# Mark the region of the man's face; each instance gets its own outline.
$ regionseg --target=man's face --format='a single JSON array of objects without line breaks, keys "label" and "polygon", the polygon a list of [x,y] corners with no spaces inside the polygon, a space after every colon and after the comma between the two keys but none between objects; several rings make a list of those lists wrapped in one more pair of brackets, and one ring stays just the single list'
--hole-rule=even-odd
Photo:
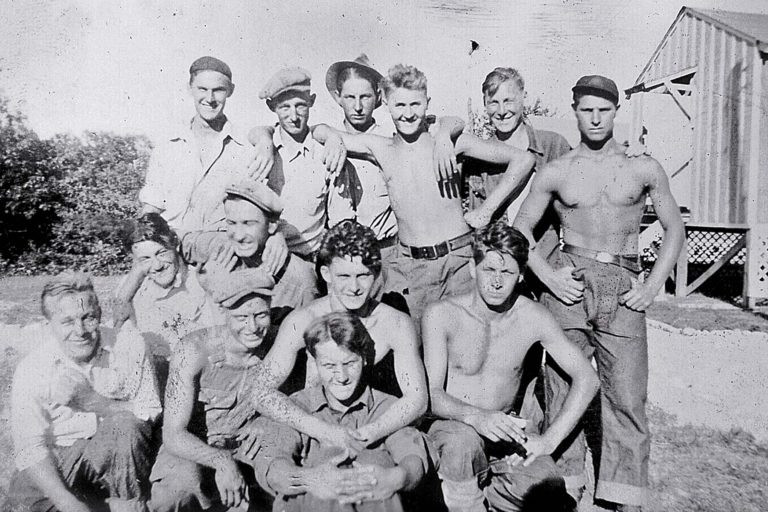
[{"label": "man's face", "polygon": [[48,321],[55,338],[64,354],[77,363],[84,363],[90,360],[98,346],[100,338],[99,326],[100,318],[100,312],[97,303],[92,295],[86,292],[78,292],[55,297],[47,297],[47,310],[50,316]]},{"label": "man's face", "polygon": [[349,258],[334,257],[329,266],[321,266],[321,273],[328,285],[328,293],[334,297],[349,311],[354,311],[363,307],[370,295],[375,278],[374,272],[363,264],[360,255]]},{"label": "man's face", "polygon": [[260,208],[247,200],[233,199],[227,199],[224,204],[226,220],[226,229],[227,235],[233,246],[236,255],[240,257],[251,257],[261,254],[270,232],[274,230],[275,225],[269,221],[264,211]]},{"label": "man's face", "polygon": [[367,79],[352,76],[343,83],[341,90],[336,97],[337,103],[342,107],[347,122],[359,131],[364,131],[372,124],[374,112],[378,98],[378,93]]},{"label": "man's face", "polygon": [[415,90],[404,88],[396,88],[390,92],[386,99],[387,105],[396,128],[399,134],[407,136],[417,134],[422,128],[426,115],[429,99],[425,90]]},{"label": "man's face", "polygon": [[617,111],[617,106],[611,101],[602,97],[586,95],[579,98],[578,103],[574,105],[575,113],[579,130],[582,136],[590,141],[599,142],[608,139],[613,135],[614,121]]},{"label": "man's face", "polygon": [[260,296],[254,296],[240,304],[237,308],[225,310],[226,321],[231,333],[248,351],[252,351],[261,345],[270,325],[270,306],[268,301],[264,298]]},{"label": "man's face", "polygon": [[513,293],[520,277],[520,269],[514,258],[507,254],[493,251],[485,254],[484,258],[475,268],[475,276],[477,289],[483,301],[489,306],[501,306]]},{"label": "man's face", "polygon": [[223,113],[227,98],[233,93],[233,85],[228,77],[216,71],[209,70],[205,70],[197,73],[192,80],[189,86],[190,95],[192,95],[197,113],[202,119],[209,122],[218,119]]},{"label": "man's face", "polygon": [[508,134],[516,130],[522,121],[525,93],[517,84],[512,81],[505,81],[500,84],[495,94],[492,95],[484,94],[484,104],[491,123],[496,131],[502,134]]},{"label": "man's face", "polygon": [[173,285],[179,268],[179,263],[177,255],[175,251],[166,248],[154,241],[146,240],[133,244],[131,250],[133,259],[135,265],[142,266],[147,269],[147,277],[156,284],[162,288],[168,288]]},{"label": "man's face", "polygon": [[320,343],[315,346],[315,360],[321,383],[327,394],[331,395],[340,402],[344,403],[356,398],[355,392],[358,388],[364,367],[364,362],[361,356],[341,347],[331,340]]},{"label": "man's face", "polygon": [[310,109],[313,105],[315,96],[297,92],[287,92],[279,97],[275,104],[275,112],[277,115],[279,124],[284,131],[295,138],[303,137],[307,134]]}]

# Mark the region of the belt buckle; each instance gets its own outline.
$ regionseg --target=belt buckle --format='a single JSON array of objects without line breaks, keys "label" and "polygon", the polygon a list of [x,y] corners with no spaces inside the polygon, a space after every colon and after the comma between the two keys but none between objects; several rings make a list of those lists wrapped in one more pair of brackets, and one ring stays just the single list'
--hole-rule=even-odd
[{"label": "belt buckle", "polygon": [[602,263],[612,263],[616,260],[615,259],[613,255],[607,252],[603,251],[598,251],[595,256],[595,260]]},{"label": "belt buckle", "polygon": [[434,247],[428,246],[418,247],[414,248],[416,253],[416,259],[436,259]]}]

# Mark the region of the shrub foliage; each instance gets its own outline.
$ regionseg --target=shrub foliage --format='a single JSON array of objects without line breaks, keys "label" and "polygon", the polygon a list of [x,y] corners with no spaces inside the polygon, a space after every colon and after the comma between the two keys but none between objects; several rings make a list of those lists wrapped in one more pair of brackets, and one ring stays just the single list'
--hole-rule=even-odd
[{"label": "shrub foliage", "polygon": [[137,195],[143,181],[151,148],[148,139],[142,136],[124,136],[100,132],[88,132],[79,137],[60,135],[44,140],[27,127],[23,115],[10,109],[7,100],[0,99],[0,247],[0,271],[6,274],[52,273],[65,269],[82,269],[99,275],[126,269],[127,261],[119,241],[119,231],[124,222],[137,214],[138,204]]}]

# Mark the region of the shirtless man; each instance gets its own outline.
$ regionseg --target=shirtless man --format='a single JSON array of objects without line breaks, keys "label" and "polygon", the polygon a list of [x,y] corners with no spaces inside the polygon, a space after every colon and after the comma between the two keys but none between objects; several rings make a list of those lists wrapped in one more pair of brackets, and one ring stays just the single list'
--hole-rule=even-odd
[{"label": "shirtless man", "polygon": [[[579,146],[538,173],[514,223],[528,238],[532,240],[532,229],[552,202],[561,223],[564,246],[546,261],[534,251],[530,255],[530,267],[550,292],[543,294],[542,301],[558,320],[571,341],[580,346],[587,356],[595,356],[602,386],[601,401],[602,445],[597,486],[594,497],[619,504],[619,510],[637,510],[646,502],[650,439],[645,411],[648,375],[645,312],[671,272],[685,238],[684,228],[676,201],[670,191],[667,176],[657,161],[647,156],[630,159],[613,137],[613,125],[618,106],[618,90],[614,82],[602,76],[584,76],[575,85],[573,106],[581,136]],[[647,197],[651,199],[664,231],[664,241],[654,268],[644,282],[639,282],[638,237],[640,223]],[[553,366],[547,371],[547,406],[550,414],[558,412],[567,386]],[[559,462],[567,475],[582,473],[584,465],[583,439],[576,439]]]},{"label": "shirtless man", "polygon": [[[354,221],[343,221],[326,233],[318,252],[320,272],[328,287],[328,295],[317,299],[304,308],[298,309],[286,317],[279,331],[273,347],[265,358],[265,365],[276,387],[283,383],[294,367],[298,353],[304,346],[303,333],[316,319],[332,312],[350,311],[359,316],[375,344],[375,365],[391,352],[393,356],[396,380],[402,395],[388,410],[374,421],[354,431],[345,432],[338,429],[342,442],[346,435],[367,446],[416,420],[425,412],[427,405],[427,392],[423,365],[420,358],[418,341],[412,321],[408,316],[385,304],[380,303],[372,297],[373,284],[381,268],[381,258],[378,243],[372,230]],[[312,435],[305,421],[297,417],[291,419],[285,416],[289,412],[261,409],[275,419],[292,423],[297,430]],[[307,364],[307,387],[317,383],[315,364]]]},{"label": "shirtless man", "polygon": [[[400,251],[388,270],[385,290],[400,293],[406,298],[411,315],[417,324],[426,305],[447,296],[464,293],[472,287],[469,272],[471,227],[464,217],[460,198],[435,181],[432,169],[435,140],[427,130],[426,115],[429,100],[425,75],[414,67],[400,64],[391,68],[381,84],[397,133],[393,138],[366,133],[362,134],[339,133],[348,151],[373,159],[383,172],[397,222]],[[498,186],[479,209],[468,214],[473,226],[486,224],[493,213],[512,192],[529,177],[535,158],[525,152],[496,141],[484,141],[469,134],[461,134],[455,142],[455,154],[468,156],[494,163],[506,164],[505,180]],[[316,129],[315,135],[322,140],[325,134]]]},{"label": "shirtless man", "polygon": [[[422,329],[433,416],[441,418],[430,425],[429,434],[439,451],[439,470],[445,502],[449,510],[484,511],[483,494],[494,510],[520,510],[525,495],[533,487],[550,478],[558,479],[561,499],[567,501],[564,484],[550,455],[575,426],[598,389],[598,379],[588,361],[566,337],[554,318],[544,307],[517,293],[516,289],[528,258],[528,242],[522,234],[500,221],[475,233],[471,270],[474,279],[472,292],[429,305],[424,315]],[[572,385],[562,409],[548,429],[539,435],[526,428],[526,420],[516,417],[512,409],[522,381],[523,362],[528,351],[538,341],[572,379]],[[557,510],[552,505],[545,510]]]}]

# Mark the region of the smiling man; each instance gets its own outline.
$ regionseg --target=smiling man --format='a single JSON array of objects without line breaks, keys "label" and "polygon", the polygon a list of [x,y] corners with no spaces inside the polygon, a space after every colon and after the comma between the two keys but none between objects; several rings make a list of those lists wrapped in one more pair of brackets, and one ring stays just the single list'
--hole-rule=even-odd
[{"label": "smiling man", "polygon": [[[439,473],[446,505],[453,511],[485,511],[484,498],[494,510],[521,511],[527,491],[549,479],[556,479],[560,488],[559,497],[553,495],[548,506],[535,510],[564,510],[554,505],[568,500],[564,484],[550,455],[576,425],[598,388],[597,378],[588,361],[566,337],[554,318],[544,307],[517,293],[517,288],[528,257],[528,242],[521,233],[499,221],[474,233],[472,275],[474,279],[473,290],[469,293],[432,304],[425,313],[422,326],[426,370],[430,384],[431,414],[438,418],[429,425],[429,433],[439,453]],[[571,379],[572,386],[561,409],[549,427],[541,435],[523,418],[518,417],[513,409],[522,382],[523,362],[528,352],[538,341]]]},{"label": "smiling man", "polygon": [[42,313],[46,320],[46,339],[19,363],[12,383],[10,427],[14,441],[16,472],[9,489],[9,502],[3,510],[82,512],[103,510],[106,502],[112,512],[143,512],[148,493],[147,484],[153,454],[151,422],[162,412],[154,372],[138,333],[122,331],[113,344],[107,346],[99,328],[101,310],[90,279],[81,274],[62,274],[49,280],[44,287],[41,298]]},{"label": "smiling man", "polygon": [[[151,474],[152,488],[151,508],[155,511],[204,510],[218,504],[228,507],[238,507],[244,502],[258,503],[264,497],[255,481],[252,466],[253,447],[261,420],[252,404],[248,390],[266,350],[261,346],[270,326],[269,304],[271,292],[268,288],[252,288],[241,282],[238,291],[229,296],[225,310],[225,325],[194,332],[183,339],[172,355],[166,395],[162,446]],[[226,283],[220,282],[221,289],[234,290]]]},{"label": "smiling man", "polygon": [[[538,173],[514,223],[532,241],[534,228],[551,203],[561,223],[564,245],[546,260],[534,250],[530,255],[530,267],[546,288],[541,300],[558,320],[570,340],[596,361],[601,384],[602,445],[595,497],[619,504],[619,510],[638,510],[647,502],[648,468],[650,439],[645,408],[647,393],[648,364],[645,313],[672,270],[685,238],[685,231],[677,204],[670,191],[667,175],[657,161],[648,156],[629,158],[613,136],[614,121],[618,108],[619,95],[617,85],[606,77],[594,75],[581,77],[573,88],[573,107],[581,137],[579,146]],[[663,243],[652,271],[643,281],[639,281],[641,270],[638,258],[638,235],[645,204],[649,196],[664,231]],[[547,365],[547,420],[560,409],[568,388],[557,366]],[[580,437],[565,447],[559,462],[568,475],[578,475],[584,471],[584,440]]]},{"label": "smiling man", "polygon": [[[419,482],[429,466],[423,435],[411,427],[400,428],[384,437],[381,442],[355,453],[353,464],[349,452],[302,434],[284,425],[272,424],[265,432],[262,442],[263,447],[256,459],[257,473],[263,486],[277,495],[274,510],[293,512],[310,510],[332,512],[354,510],[373,512],[402,512],[399,492],[413,489]],[[307,350],[313,357],[320,382],[291,396],[306,413],[349,430],[359,430],[390,410],[398,400],[394,397],[372,388],[369,380],[376,347],[360,319],[352,312],[343,311],[328,314],[313,321],[303,335]]]}]

